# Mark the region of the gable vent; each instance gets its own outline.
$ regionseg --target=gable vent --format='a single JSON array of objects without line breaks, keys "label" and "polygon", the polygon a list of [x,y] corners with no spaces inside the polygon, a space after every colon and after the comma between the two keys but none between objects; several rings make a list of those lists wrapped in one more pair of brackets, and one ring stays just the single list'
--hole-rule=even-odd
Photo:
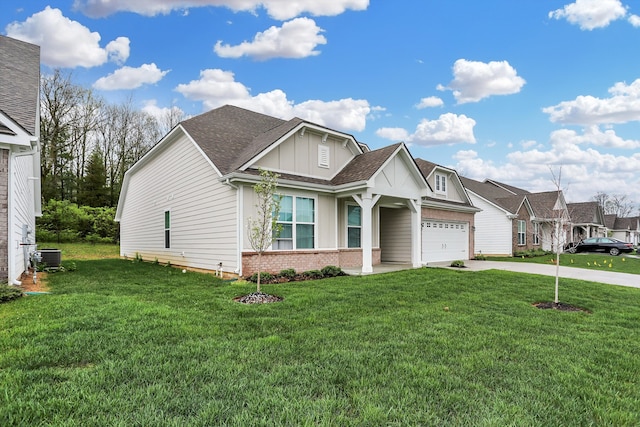
[{"label": "gable vent", "polygon": [[318,147],[318,166],[324,168],[328,168],[330,167],[330,163],[329,159],[330,155],[330,146],[320,145]]}]

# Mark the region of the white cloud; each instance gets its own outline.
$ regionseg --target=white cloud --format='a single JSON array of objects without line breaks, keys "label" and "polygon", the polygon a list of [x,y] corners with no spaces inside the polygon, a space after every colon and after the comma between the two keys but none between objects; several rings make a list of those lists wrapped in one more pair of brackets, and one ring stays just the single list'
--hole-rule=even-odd
[{"label": "white cloud", "polygon": [[552,132],[550,138],[552,144],[557,145],[562,143],[569,144],[587,144],[604,147],[626,149],[636,149],[640,148],[640,140],[626,140],[617,135],[614,130],[609,129],[602,132],[599,127],[594,125],[584,129],[583,134],[578,134],[575,130],[562,129]]},{"label": "white cloud", "polygon": [[6,27],[6,32],[8,36],[39,45],[41,49],[41,60],[44,64],[54,67],[66,67],[71,68],[80,66],[87,68],[98,66],[112,60],[118,63],[124,63],[129,55],[129,39],[125,37],[120,37],[108,44],[106,48],[101,48],[99,44],[101,37],[99,33],[91,31],[83,25],[64,16],[60,10],[48,6],[43,10],[34,14],[23,22],[13,22]]},{"label": "white cloud", "polygon": [[440,98],[435,96],[431,96],[431,97],[422,98],[418,104],[417,103],[416,108],[420,109],[443,106],[444,104],[443,100]]},{"label": "white cloud", "polygon": [[383,138],[394,141],[406,141],[410,137],[409,133],[405,129],[401,128],[381,128],[376,131],[376,135]]},{"label": "white cloud", "polygon": [[458,115],[451,113],[445,113],[435,120],[423,119],[418,125],[413,135],[401,128],[382,128],[377,131],[377,135],[383,137],[395,140],[401,139],[408,143],[426,146],[432,146],[445,144],[464,143],[476,143],[473,131],[476,121],[464,115]]},{"label": "white cloud", "polygon": [[454,63],[453,70],[454,78],[447,88],[438,84],[438,90],[453,90],[454,96],[459,104],[473,102],[477,102],[484,98],[495,95],[506,95],[518,93],[526,82],[523,78],[517,75],[517,71],[506,61],[492,61],[488,63],[459,59]]},{"label": "white cloud", "polygon": [[152,1],[144,0],[75,0],[74,7],[88,16],[96,18],[103,17],[122,11],[127,11],[149,16],[161,14],[167,14],[175,10],[182,10],[193,7],[215,6],[226,7],[234,11],[254,12],[259,8],[264,8],[272,18],[285,21],[306,13],[317,16],[333,16],[338,15],[348,10],[366,10],[369,4],[369,0],[332,0],[328,1],[308,0],[298,0],[294,1],[284,0],[156,0]]},{"label": "white cloud", "polygon": [[561,9],[549,12],[549,18],[558,19],[567,19],[568,22],[575,25],[579,25],[582,30],[591,30],[608,26],[611,22],[624,17],[626,14],[626,9],[619,0],[577,0],[573,3],[566,5]]},{"label": "white cloud", "polygon": [[298,18],[284,23],[281,27],[272,26],[266,31],[256,34],[252,42],[244,42],[236,46],[224,45],[219,40],[213,49],[219,56],[229,58],[236,58],[247,56],[262,60],[273,58],[303,58],[320,54],[316,47],[327,42],[325,37],[320,34],[323,30],[317,26],[314,20],[307,18]]},{"label": "white cloud", "polygon": [[150,64],[144,64],[137,68],[130,67],[126,66],[119,69],[105,77],[100,78],[94,83],[93,87],[100,90],[111,90],[134,89],[146,84],[154,84],[161,80],[169,71],[163,71],[158,68],[154,62]]},{"label": "white cloud", "polygon": [[578,96],[574,101],[564,101],[554,106],[543,108],[543,112],[549,114],[551,122],[567,124],[589,125],[600,124],[623,123],[640,120],[640,78],[629,85],[625,83],[617,83],[609,89],[610,98],[603,99],[591,96]]},{"label": "white cloud", "polygon": [[517,151],[508,154],[505,162],[500,164],[482,159],[477,152],[471,150],[459,151],[454,157],[456,163],[453,167],[463,176],[482,181],[487,178],[507,183],[531,191],[550,191],[555,189],[552,179],[550,168],[556,170],[562,167],[562,180],[561,185],[567,199],[572,202],[587,201],[600,191],[611,193],[612,189],[626,193],[631,200],[640,201],[640,184],[637,172],[640,168],[640,152],[629,156],[618,156],[608,153],[604,153],[592,148],[583,148],[579,145],[552,134],[550,142],[552,147],[546,150],[539,147],[531,150]]},{"label": "white cloud", "polygon": [[174,89],[190,100],[202,101],[206,111],[226,104],[230,104],[249,109],[265,114],[286,119],[296,116],[337,130],[346,131],[350,130],[361,131],[365,129],[367,116],[372,112],[381,109],[369,105],[368,101],[349,98],[331,101],[309,100],[297,104],[287,99],[287,95],[282,90],[276,89],[269,92],[251,95],[250,90],[242,83],[236,81],[233,72],[217,69],[209,69],[201,71],[199,80],[194,80],[186,84],[179,85]]},{"label": "white cloud", "polygon": [[628,22],[633,26],[637,28],[638,27],[640,27],[640,16],[636,15],[630,15],[628,19]]}]

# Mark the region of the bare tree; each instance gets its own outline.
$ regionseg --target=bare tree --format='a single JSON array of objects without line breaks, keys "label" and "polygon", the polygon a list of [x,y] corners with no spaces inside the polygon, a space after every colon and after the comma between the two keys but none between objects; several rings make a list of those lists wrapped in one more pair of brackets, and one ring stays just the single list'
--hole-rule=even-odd
[{"label": "bare tree", "polygon": [[631,216],[635,208],[635,203],[627,198],[629,196],[622,194],[610,194],[603,192],[599,192],[591,199],[598,203],[602,207],[605,214],[614,214],[619,217],[626,217]]},{"label": "bare tree", "polygon": [[253,186],[257,199],[256,207],[257,213],[257,218],[250,217],[248,221],[248,238],[252,248],[258,255],[257,292],[261,293],[261,280],[262,254],[270,247],[281,231],[281,225],[277,223],[280,210],[280,198],[276,193],[278,175],[274,173],[261,169],[260,171],[261,181]]}]

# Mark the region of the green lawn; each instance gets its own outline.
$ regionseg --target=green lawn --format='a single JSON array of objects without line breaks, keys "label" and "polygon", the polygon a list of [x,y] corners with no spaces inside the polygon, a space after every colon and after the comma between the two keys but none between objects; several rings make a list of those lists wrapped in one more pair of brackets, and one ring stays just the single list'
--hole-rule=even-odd
[{"label": "green lawn", "polygon": [[[619,272],[634,274],[640,274],[640,258],[637,258],[635,253],[630,256],[623,254],[616,256],[612,256],[608,254],[581,253],[579,254],[560,254],[560,265],[563,266]],[[556,257],[554,254],[545,256],[535,257],[488,257],[487,260],[494,261],[525,262],[530,263],[553,264]]]},{"label": "green lawn", "polygon": [[110,244],[71,243],[70,243],[38,242],[38,249],[43,249],[48,248],[61,250],[62,263],[66,260],[81,260],[94,259],[119,258],[119,245]]},{"label": "green lawn", "polygon": [[113,426],[319,425],[324,426],[436,425],[527,426],[640,425],[640,290],[571,280],[560,280],[560,300],[589,309],[591,314],[537,309],[531,303],[552,300],[554,279],[499,271],[478,272],[420,269],[380,275],[263,286],[264,290],[284,297],[284,302],[253,306],[234,303],[231,298],[254,291],[253,285],[222,282],[211,276],[151,264],[114,259],[76,261],[78,270],[48,274],[51,295],[31,296],[0,305],[0,425]]}]

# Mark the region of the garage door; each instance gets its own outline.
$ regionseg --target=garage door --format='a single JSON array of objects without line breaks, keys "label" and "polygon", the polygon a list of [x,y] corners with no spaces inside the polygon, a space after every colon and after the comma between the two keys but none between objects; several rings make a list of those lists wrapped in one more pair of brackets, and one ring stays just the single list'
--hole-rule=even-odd
[{"label": "garage door", "polygon": [[468,253],[469,239],[469,222],[456,222],[436,220],[424,220],[422,223],[422,259],[423,263],[428,263],[458,260],[465,260],[469,259]]}]

